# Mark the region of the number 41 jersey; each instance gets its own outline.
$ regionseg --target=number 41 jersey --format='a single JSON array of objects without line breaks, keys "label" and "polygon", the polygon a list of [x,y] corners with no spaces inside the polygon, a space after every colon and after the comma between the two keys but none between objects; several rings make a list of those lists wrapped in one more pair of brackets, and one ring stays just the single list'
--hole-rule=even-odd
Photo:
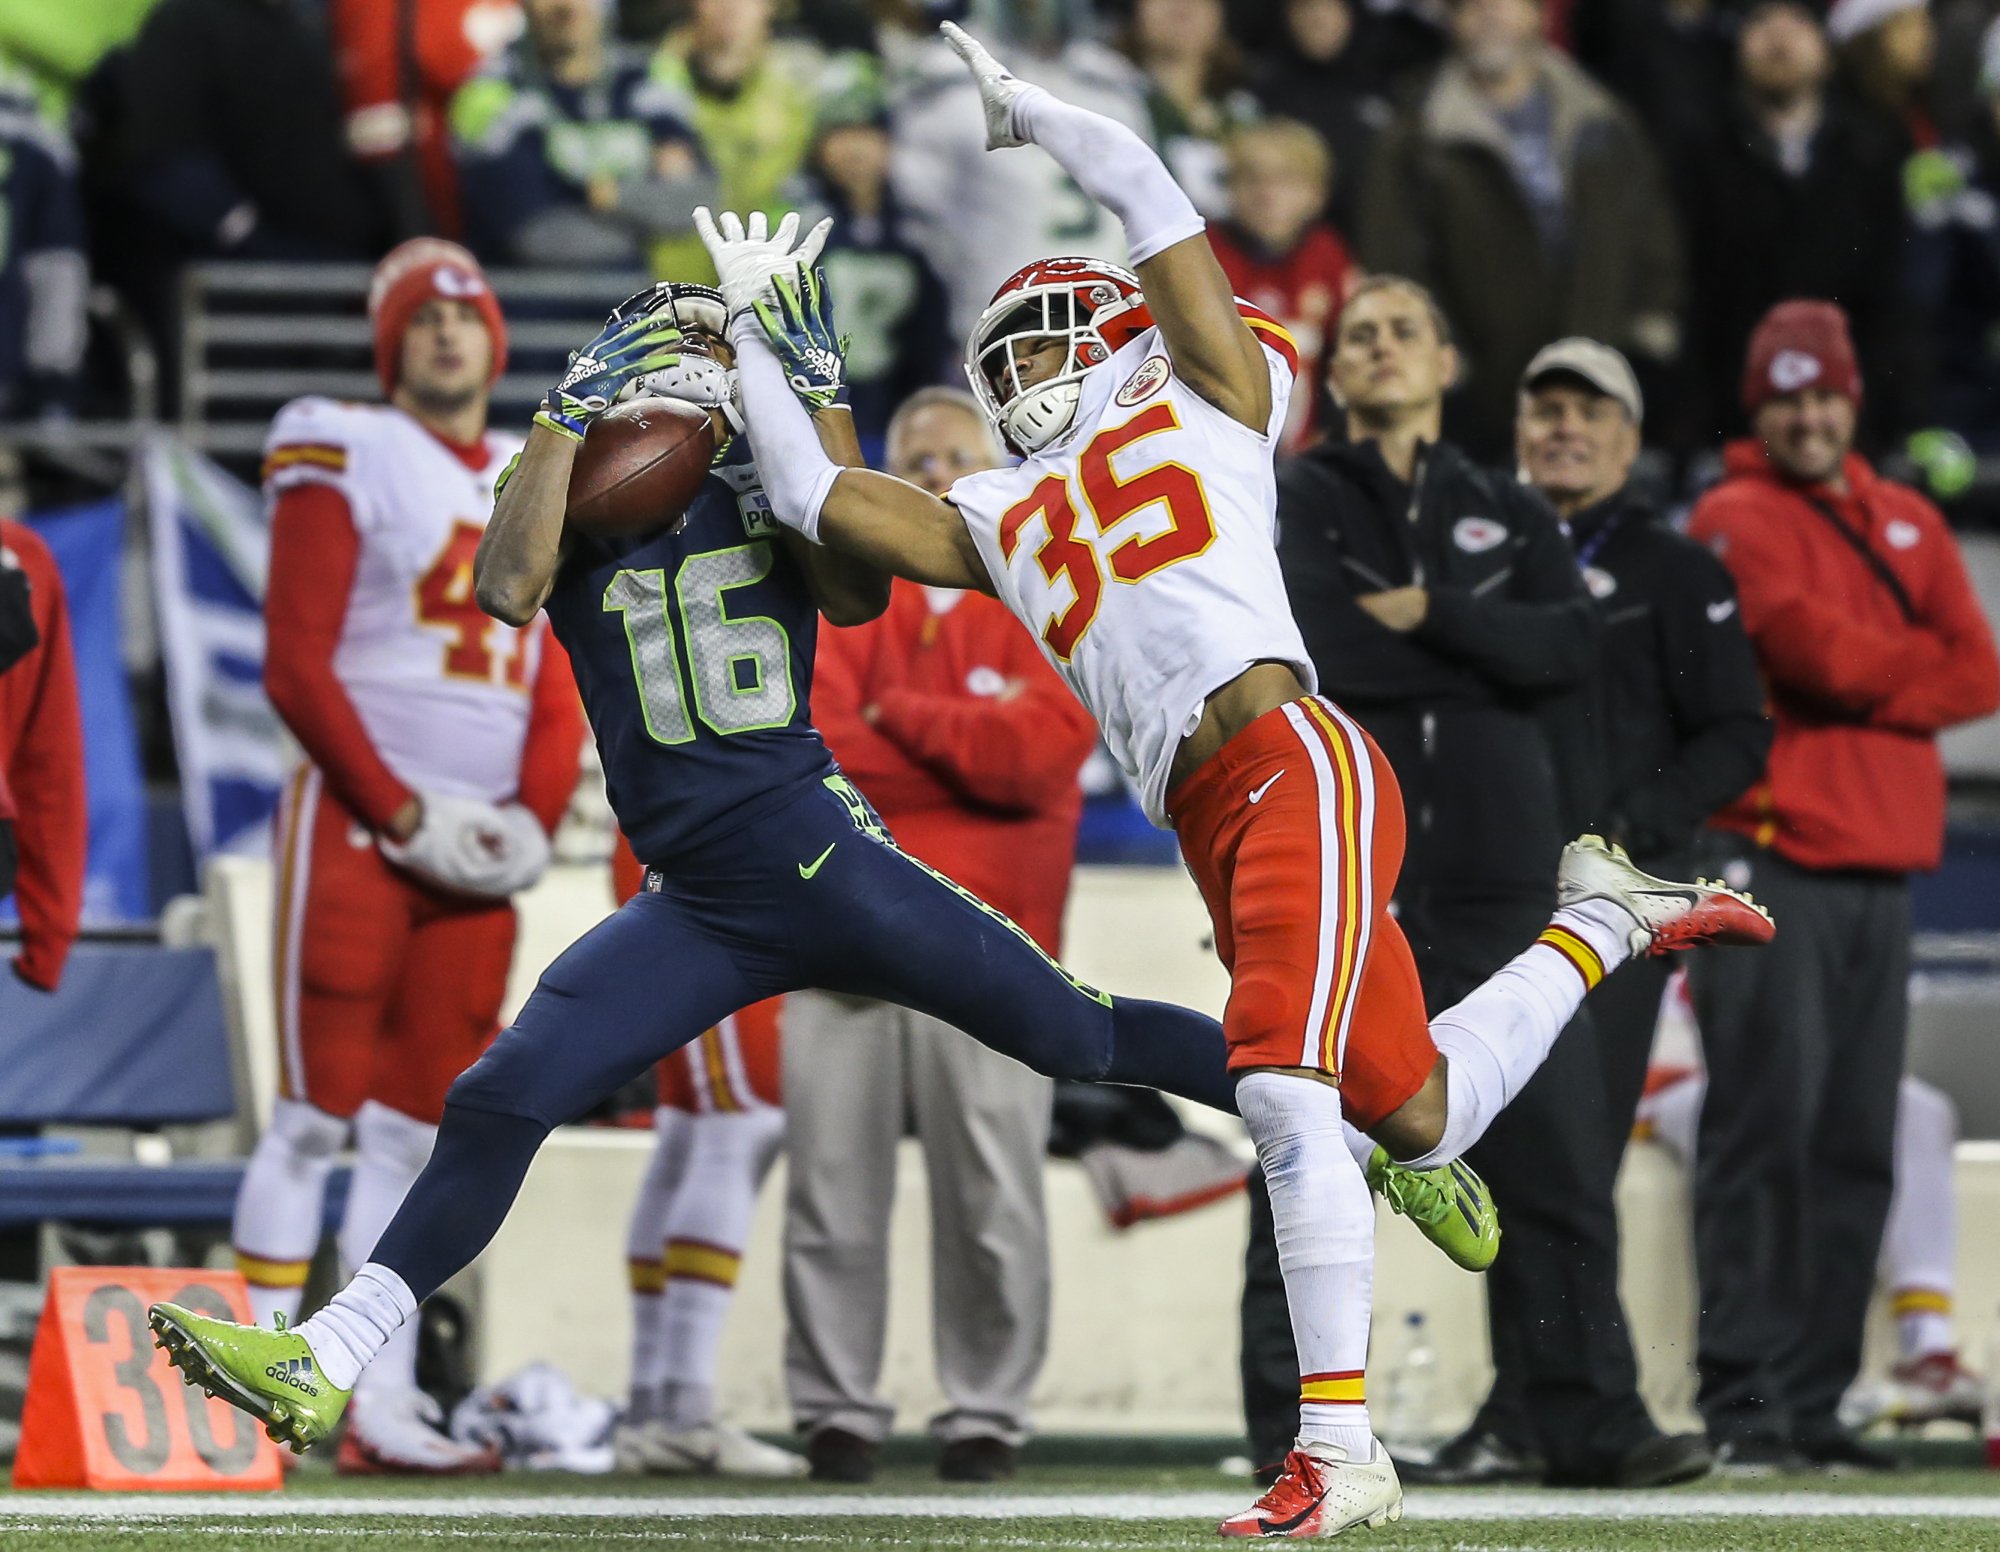
[{"label": "number 41 jersey", "polygon": [[358,542],[356,567],[333,667],[366,730],[369,742],[401,781],[415,789],[499,802],[515,795],[545,627],[515,630],[482,613],[474,597],[472,561],[493,505],[493,485],[521,441],[492,431],[462,450],[444,442],[398,407],[305,397],[285,406],[267,435],[262,480],[272,502],[301,486],[328,486],[343,498]]},{"label": "number 41 jersey", "polygon": [[1226,416],[1175,376],[1159,329],[1147,329],[1085,378],[1075,419],[1066,435],[1014,468],[975,473],[956,482],[947,496],[966,521],[1000,597],[1039,639],[1044,653],[1098,720],[1110,751],[1139,789],[1148,818],[1164,827],[1168,774],[1179,743],[1198,724],[1207,696],[1260,660],[1289,664],[1310,691],[1317,681],[1290,609],[1275,550],[1275,448],[1293,388],[1297,352],[1280,327],[1246,305],[1243,310],[1264,348],[1272,390],[1271,416],[1261,433]]},{"label": "number 41 jersey", "polygon": [[833,762],[810,720],[809,701],[818,615],[805,576],[781,542],[745,439],[740,438],[722,463],[710,472],[679,530],[615,539],[572,534],[569,551],[546,605],[557,637],[568,652],[603,763],[611,805],[639,860],[671,872],[678,854],[743,827],[803,781],[833,774]]}]

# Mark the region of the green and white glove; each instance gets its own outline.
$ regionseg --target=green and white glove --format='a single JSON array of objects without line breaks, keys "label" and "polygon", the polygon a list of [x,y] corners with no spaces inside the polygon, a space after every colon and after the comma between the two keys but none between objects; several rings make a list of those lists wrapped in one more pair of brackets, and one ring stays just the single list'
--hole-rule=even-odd
[{"label": "green and white glove", "polygon": [[679,361],[683,332],[670,314],[641,311],[626,317],[626,304],[613,314],[601,332],[580,351],[571,354],[566,372],[547,396],[534,422],[580,441],[590,422],[610,407],[629,384],[646,374],[673,366]]},{"label": "green and white glove", "polygon": [[751,306],[797,398],[810,413],[846,404],[844,341],[834,329],[823,270],[799,265],[792,273],[772,276],[770,287],[776,301],[759,298]]}]

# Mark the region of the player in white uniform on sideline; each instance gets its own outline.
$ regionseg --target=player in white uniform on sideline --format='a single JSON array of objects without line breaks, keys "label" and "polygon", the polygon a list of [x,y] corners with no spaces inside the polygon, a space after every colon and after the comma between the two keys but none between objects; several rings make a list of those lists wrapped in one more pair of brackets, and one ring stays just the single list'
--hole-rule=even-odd
[{"label": "player in white uniform on sideline", "polygon": [[1220,1527],[1229,1536],[1318,1536],[1401,1518],[1403,1497],[1392,1462],[1372,1434],[1363,1391],[1374,1255],[1371,1181],[1472,1265],[1490,1263],[1495,1237],[1483,1187],[1458,1157],[1536,1070],[1592,985],[1632,953],[1769,937],[1769,919],[1725,888],[1654,881],[1593,837],[1565,850],[1555,920],[1533,946],[1428,1027],[1412,955],[1388,909],[1402,850],[1402,809],[1389,766],[1356,723],[1318,696],[1275,559],[1275,452],[1296,365],[1282,330],[1241,308],[1205,240],[1205,224],[1154,153],[1129,129],[1014,79],[959,28],[942,28],[979,83],[991,149],[1036,142],[1123,224],[1138,276],[1092,260],[1044,260],[1006,282],[971,337],[968,376],[1022,465],[967,477],[944,500],[876,472],[837,469],[818,449],[805,408],[837,385],[840,356],[810,266],[824,229],[795,244],[797,224],[696,213],[730,308],[744,403],[776,518],[808,536],[922,583],[996,591],[1095,715],[1156,823],[1171,823],[1206,900],[1232,984],[1224,1025],[1238,1104],[1266,1171],[1301,1368],[1301,1433],[1273,1489]]},{"label": "player in white uniform on sideline", "polygon": [[[504,320],[475,260],[457,245],[421,238],[396,249],[377,269],[369,301],[385,404],[301,398],[281,410],[267,438],[263,477],[272,513],[264,678],[272,703],[307,757],[287,785],[277,820],[276,965],[282,1089],[250,1160],[236,1203],[232,1239],[259,1324],[294,1320],[321,1227],[325,1187],[337,1154],[352,1138],[356,1162],[337,1241],[343,1262],[360,1267],[429,1155],[446,1088],[496,1034],[516,926],[508,896],[535,882],[576,776],[584,719],[567,663],[543,622],[515,631],[482,613],[472,595],[472,563],[500,472],[521,442],[486,429],[487,396],[504,360]],[[449,1440],[415,1381],[416,1323],[409,1324],[357,1394],[337,1462],[343,1470],[450,1473],[497,1468],[493,1454]]]}]

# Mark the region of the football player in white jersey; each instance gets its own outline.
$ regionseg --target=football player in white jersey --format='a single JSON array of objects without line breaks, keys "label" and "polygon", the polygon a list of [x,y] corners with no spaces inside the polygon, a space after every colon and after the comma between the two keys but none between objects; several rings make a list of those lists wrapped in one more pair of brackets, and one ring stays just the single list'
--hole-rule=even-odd
[{"label": "football player in white jersey", "polygon": [[1239,1107],[1266,1171],[1301,1368],[1301,1435],[1270,1492],[1220,1527],[1225,1535],[1319,1536],[1401,1517],[1402,1489],[1368,1422],[1364,1384],[1372,1277],[1373,1183],[1468,1265],[1490,1264],[1496,1235],[1483,1189],[1458,1157],[1534,1072],[1595,981],[1634,953],[1769,937],[1768,917],[1722,887],[1654,881],[1592,836],[1565,850],[1555,919],[1533,946],[1428,1027],[1411,953],[1387,909],[1400,861],[1404,821],[1393,775],[1364,732],[1314,688],[1274,555],[1274,454],[1296,363],[1281,330],[1239,304],[1205,240],[1205,224],[1156,156],[1131,130],[1015,79],[957,27],[944,26],[980,86],[991,149],[1035,142],[1123,223],[1137,276],[1096,261],[1044,261],[1006,282],[967,347],[971,383],[1022,464],[961,479],[944,500],[875,472],[838,469],[821,453],[802,405],[839,371],[838,350],[794,247],[797,225],[696,214],[724,284],[745,404],[776,517],[812,538],[924,583],[993,591],[1038,635],[1046,655],[1094,714],[1155,822],[1171,824],[1208,905],[1232,986],[1224,1020]]},{"label": "football player in white jersey", "polygon": [[[359,1268],[428,1156],[446,1088],[496,1034],[516,926],[509,896],[535,882],[576,778],[584,718],[566,660],[542,622],[517,631],[482,613],[472,595],[473,558],[500,473],[520,441],[486,429],[488,395],[505,359],[505,322],[476,260],[457,244],[417,238],[385,257],[372,280],[369,307],[385,404],[298,399],[279,413],[267,441],[263,476],[272,517],[264,678],[271,702],[304,751],[277,815],[276,958],[282,1088],[238,1192],[232,1236],[259,1323],[296,1319],[307,1268],[321,1234],[325,1186],[337,1154],[352,1139],[356,1163],[337,1238],[342,1261]],[[415,1324],[357,1393],[338,1461],[348,1471],[455,1472],[497,1469],[497,1457],[446,1438],[415,1382]]]}]

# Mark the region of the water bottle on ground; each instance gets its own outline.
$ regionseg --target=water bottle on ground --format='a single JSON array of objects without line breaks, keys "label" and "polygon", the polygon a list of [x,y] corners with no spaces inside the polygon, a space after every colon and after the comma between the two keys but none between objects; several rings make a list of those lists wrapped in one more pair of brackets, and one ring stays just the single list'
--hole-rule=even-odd
[{"label": "water bottle on ground", "polygon": [[1432,1342],[1426,1316],[1422,1311],[1410,1311],[1405,1318],[1400,1347],[1383,1389],[1381,1410],[1374,1418],[1376,1433],[1387,1443],[1405,1447],[1425,1443],[1434,1435],[1437,1403],[1438,1357]]}]

